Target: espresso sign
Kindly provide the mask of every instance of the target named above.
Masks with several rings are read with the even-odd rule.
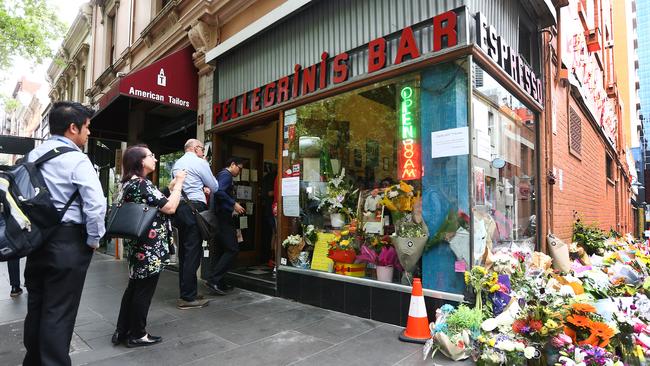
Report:
[[[476,27],[476,44],[503,70],[516,82],[523,91],[529,95],[541,105],[543,105],[543,100],[542,85],[541,81],[519,53],[507,44],[502,36],[498,34],[493,26],[488,24],[484,15],[477,12],[475,17]]]

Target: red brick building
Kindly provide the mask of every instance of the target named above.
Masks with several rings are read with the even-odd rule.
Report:
[[[616,85],[616,78],[613,57],[613,35],[610,0],[572,0],[558,12],[558,26],[544,33],[542,48],[545,62],[546,102],[540,134],[541,151],[540,172],[546,172],[546,179],[542,180],[541,210],[544,219],[542,223],[542,234],[552,233],[565,240],[570,240],[575,212],[587,223],[597,223],[600,228],[605,230],[614,229],[623,233],[634,232],[633,215],[631,200],[631,180],[626,158],[626,139],[623,124],[621,103]]]

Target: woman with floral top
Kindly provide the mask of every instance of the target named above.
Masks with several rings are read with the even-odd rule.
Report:
[[[130,146],[125,152],[122,159],[123,169],[121,192],[122,202],[145,203],[159,210],[146,236],[136,240],[125,240],[129,272],[129,282],[122,299],[116,330],[112,338],[113,345],[126,342],[127,347],[145,346],[161,342],[163,338],[150,335],[145,330],[148,311],[159,277],[164,265],[163,261],[169,256],[169,248],[171,244],[171,238],[170,215],[174,213],[180,201],[182,185],[186,175],[185,171],[179,171],[168,187],[171,193],[168,199],[145,177],[155,170],[157,160],[153,154],[146,145]]]

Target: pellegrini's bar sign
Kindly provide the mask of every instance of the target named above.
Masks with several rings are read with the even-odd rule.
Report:
[[[464,32],[466,26],[465,7],[437,15],[430,19],[384,37],[380,37],[359,48],[330,57],[329,52],[322,52],[319,63],[306,67],[296,63],[293,69],[293,73],[244,93],[213,104],[212,123],[216,124],[250,114],[344,82],[359,75],[351,75],[353,71],[352,62],[367,53],[367,70],[360,72],[369,74],[407,61],[416,59],[427,53],[435,53],[467,42]],[[541,104],[541,83],[528,66],[505,43],[484,20],[481,14],[476,14],[477,32],[476,38],[478,45],[530,95]],[[424,36],[431,37],[429,43]]]

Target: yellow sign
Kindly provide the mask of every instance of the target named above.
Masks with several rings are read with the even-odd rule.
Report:
[[[335,234],[329,233],[324,233],[318,232],[318,238],[315,244],[313,255],[311,263],[311,269],[329,272],[332,272],[334,263],[327,255],[328,253],[329,247],[328,243],[335,240]]]

